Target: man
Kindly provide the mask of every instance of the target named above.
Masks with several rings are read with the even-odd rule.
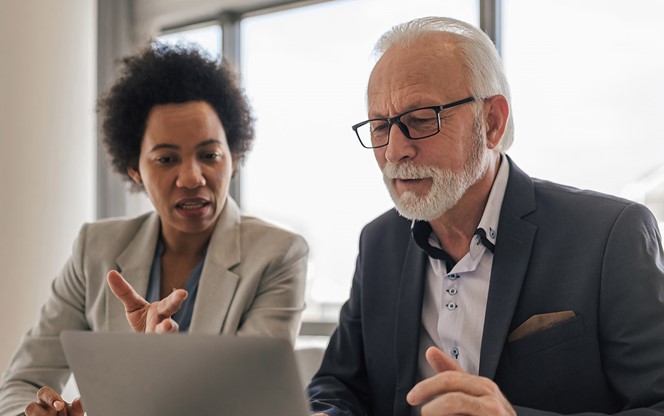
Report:
[[[331,415],[508,415],[597,414],[664,415],[664,259],[656,221],[646,208],[630,201],[530,178],[504,153],[513,141],[509,89],[497,52],[488,37],[473,26],[448,18],[423,18],[397,26],[383,36],[375,47],[379,57],[368,83],[368,121],[353,126],[363,147],[372,148],[396,207],[366,226],[361,235],[359,255],[350,297],[341,312],[339,326],[331,340],[321,367],[308,388],[313,411]]]

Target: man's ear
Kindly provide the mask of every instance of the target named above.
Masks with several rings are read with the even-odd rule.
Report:
[[[498,94],[487,98],[484,101],[485,125],[486,129],[487,145],[490,149],[495,149],[498,145],[504,134],[506,127],[510,109],[506,98],[502,95]]]
[[[140,172],[132,167],[129,167],[127,170],[128,174],[135,183],[141,185],[142,183],[142,178],[141,180]]]

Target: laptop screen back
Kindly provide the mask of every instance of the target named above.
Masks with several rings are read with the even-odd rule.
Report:
[[[218,335],[106,333],[63,331],[61,341],[69,364],[74,374],[86,413],[90,416],[118,416],[183,415],[187,414],[244,416],[266,414],[277,416],[307,416],[308,412],[303,388],[295,362],[292,347],[287,341],[273,338],[239,337]]]

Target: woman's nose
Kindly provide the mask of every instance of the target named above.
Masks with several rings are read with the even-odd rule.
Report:
[[[176,183],[177,186],[182,188],[193,189],[206,185],[206,180],[200,165],[194,162],[195,163],[184,163],[179,171],[178,176]]]

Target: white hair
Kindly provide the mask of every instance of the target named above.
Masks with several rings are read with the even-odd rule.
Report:
[[[443,32],[452,34],[456,40],[455,44],[459,49],[468,73],[469,88],[472,95],[477,98],[486,98],[498,94],[504,95],[510,108],[505,132],[496,150],[505,151],[511,146],[514,134],[513,118],[512,118],[510,89],[499,54],[490,38],[481,30],[467,23],[452,18],[436,17],[424,17],[397,25],[381,36],[374,48],[374,54],[377,60],[390,48],[396,45],[406,47],[412,44],[423,36],[435,32]]]

